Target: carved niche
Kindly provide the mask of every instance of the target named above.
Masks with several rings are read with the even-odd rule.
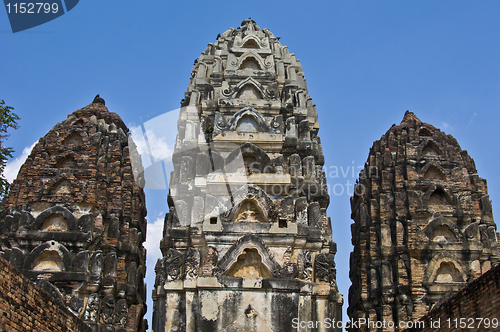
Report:
[[[269,270],[262,262],[262,258],[258,252],[258,250],[254,248],[247,248],[238,256],[237,260],[231,267],[226,274],[227,276],[238,277],[268,278],[273,277]]]
[[[254,200],[245,199],[241,204],[238,211],[237,216],[235,220],[237,222],[267,222],[263,214],[261,209]]]

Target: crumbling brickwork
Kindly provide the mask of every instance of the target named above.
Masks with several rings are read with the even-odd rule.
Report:
[[[308,93],[301,64],[268,29],[261,29],[253,20],[247,19],[236,29],[231,28],[218,37],[195,62],[187,92],[179,115],[177,140],[173,156],[174,169],[170,178],[169,212],[166,217],[161,248],[164,257],[156,264],[156,280],[154,292],[153,332],[174,331],[297,331],[292,321],[323,321],[327,319],[341,320],[342,295],[338,294],[334,259],[336,246],[332,239],[331,223],[326,214],[329,199],[323,170],[324,158],[321,147],[316,109]]]
[[[144,191],[135,183],[130,159],[136,148],[129,139],[128,130],[117,114],[109,112],[101,98],[96,98],[93,103],[69,115],[67,119],[56,125],[38,142],[21,168],[8,196],[0,220],[0,233],[1,255],[26,276],[41,286],[89,325],[102,331],[145,331],[145,290],[143,280],[145,272],[145,251],[143,247],[146,231]]]
[[[351,255],[349,305],[348,313],[352,321],[362,318],[374,321],[391,321],[397,326],[400,321],[418,320],[446,294],[456,292],[468,283],[490,269],[499,259],[496,226],[493,220],[492,209],[487,190],[486,181],[478,176],[474,162],[467,152],[462,150],[456,140],[433,126],[422,122],[412,112],[407,112],[401,124],[395,125],[378,141],[374,142],[351,201],[353,223],[352,228],[352,242],[355,249]]]
[[[16,269],[4,259],[0,256],[0,331],[11,332],[23,332],[28,331],[51,332],[63,331],[74,332],[92,332],[92,329],[81,320],[73,314],[61,303],[24,276]]]
[[[498,264],[481,276],[470,283],[451,297],[433,309],[418,321],[424,324],[422,327],[408,329],[404,332],[432,332],[437,330],[441,332],[462,331],[467,330],[471,331],[488,332],[500,330],[500,264]]]

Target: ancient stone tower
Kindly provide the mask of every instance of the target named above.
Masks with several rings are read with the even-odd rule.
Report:
[[[334,258],[336,246],[332,239],[330,219],[325,214],[329,203],[325,174],[322,170],[324,162],[318,130],[317,113],[309,95],[300,62],[278,40],[269,30],[259,27],[249,18],[237,29],[230,29],[217,38],[195,62],[187,92],[179,114],[177,140],[173,156],[174,170],[170,177],[169,212],[165,217],[164,236],[161,242],[163,257],[156,265],[156,281],[153,293],[154,306],[153,331],[297,331],[293,321],[327,321],[341,318],[342,296],[338,294]]]
[[[374,322],[380,321],[393,322],[396,328],[399,323],[420,318],[445,295],[455,292],[499,262],[498,240],[485,180],[479,177],[473,160],[459,145],[455,139],[429,124],[423,123],[411,112],[407,112],[399,126],[394,125],[380,140],[374,143],[351,200],[352,216],[355,222],[352,226],[352,242],[355,248],[351,255],[349,304],[348,313],[351,320],[365,319]],[[396,329],[388,326],[382,330],[391,331]]]
[[[143,281],[145,270],[145,250],[142,245],[146,232],[144,192],[135,183],[130,161],[130,150],[135,151],[135,146],[129,145],[128,130],[117,114],[109,112],[99,97],[93,103],[69,115],[67,119],[55,126],[36,144],[13,184],[0,218],[0,235],[1,255],[28,277],[41,286],[97,331],[145,331],[145,289]]]

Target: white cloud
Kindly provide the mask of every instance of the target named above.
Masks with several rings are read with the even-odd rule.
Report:
[[[476,113],[478,112],[473,112],[473,114],[470,118],[468,123],[468,127],[469,126],[474,124],[474,121],[478,114]]]
[[[167,142],[167,138],[163,136],[159,136],[151,129],[146,130],[145,136],[143,133],[141,127],[137,127],[132,130],[132,136],[133,140],[136,145],[138,152],[141,156],[142,161],[146,168],[151,162],[151,156],[154,161],[167,160],[171,159],[173,151],[173,147],[170,147]]]
[[[169,159],[171,158],[173,151],[169,146],[166,141],[166,137],[158,137],[153,130],[149,129],[146,132],[146,136],[147,142],[151,151],[151,153],[155,161]]]
[[[164,219],[163,216],[159,216],[153,223],[148,223],[147,228],[147,233],[146,240],[144,246],[147,251],[147,258],[153,265],[157,260],[157,259],[163,257],[159,247],[163,234]]]
[[[441,128],[442,126],[443,130],[453,129],[453,128],[449,123],[443,122]]]
[[[32,145],[23,149],[22,155],[8,162],[4,170],[3,176],[6,178],[9,183],[12,183],[15,179],[16,178],[20,168],[23,165],[31,151],[33,149],[37,142],[34,142]]]

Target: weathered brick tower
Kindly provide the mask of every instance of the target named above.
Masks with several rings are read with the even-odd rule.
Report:
[[[135,146],[129,146],[128,130],[117,114],[108,112],[102,99],[96,97],[93,103],[75,112],[41,138],[20,170],[6,201],[0,221],[0,235],[1,255],[28,277],[41,286],[97,331],[145,331],[145,289],[143,281],[145,270],[145,251],[142,245],[146,232],[144,192],[135,183],[130,161],[130,150],[135,151]]]
[[[348,313],[351,320],[365,319],[374,322],[393,322],[396,328],[399,323],[418,319],[429,311],[431,307],[446,295],[455,292],[499,262],[498,240],[485,180],[478,176],[474,162],[451,135],[447,135],[431,125],[421,122],[412,112],[407,112],[399,126],[394,125],[379,141],[374,142],[351,201],[352,217],[355,222],[352,226],[352,242],[355,248],[351,255],[349,304]],[[397,330],[387,325],[386,331]],[[361,330],[368,330],[365,324]]]
[[[156,281],[154,291],[153,331],[297,331],[293,321],[327,321],[341,318],[342,296],[338,294],[334,258],[336,247],[332,239],[330,219],[325,214],[329,203],[325,174],[322,170],[324,162],[318,131],[317,113],[308,93],[301,65],[269,30],[258,27],[250,18],[237,29],[230,29],[216,39],[196,61],[178,121],[178,136],[173,156],[174,170],[170,177],[169,212],[165,217],[164,236],[160,246],[164,256],[156,265]]]

